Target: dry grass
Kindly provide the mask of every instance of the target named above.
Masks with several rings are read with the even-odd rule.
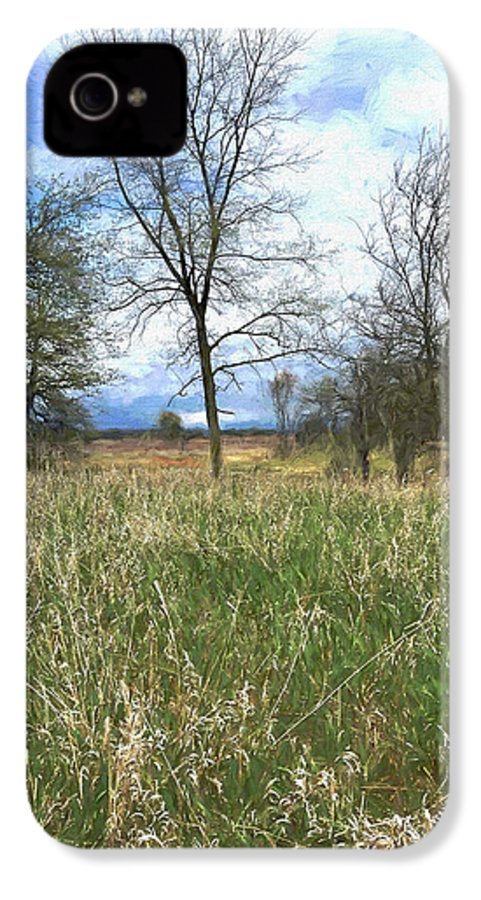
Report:
[[[387,474],[366,490],[356,484],[329,484],[319,473],[240,469],[228,472],[218,486],[211,483],[203,469],[78,467],[62,475],[54,472],[32,475],[29,487],[29,610],[28,614],[29,788],[34,813],[48,831],[64,842],[83,846],[403,846],[431,829],[442,808],[446,791],[445,683],[446,679],[446,610],[440,586],[445,581],[441,543],[447,508],[438,483],[397,490]]]

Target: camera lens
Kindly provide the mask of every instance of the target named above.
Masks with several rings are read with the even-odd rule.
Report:
[[[78,115],[87,120],[97,121],[106,118],[114,109],[118,101],[118,92],[116,86],[106,75],[99,73],[90,73],[80,77],[74,84],[70,93],[70,101],[73,108]]]

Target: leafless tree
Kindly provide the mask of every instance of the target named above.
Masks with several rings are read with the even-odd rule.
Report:
[[[117,197],[109,202],[120,214],[123,228],[136,227],[112,243],[121,251],[108,280],[116,295],[115,310],[128,314],[132,329],[144,329],[152,318],[161,315],[176,326],[177,339],[170,360],[187,368],[188,374],[175,396],[183,396],[192,385],[201,382],[210,437],[210,459],[213,476],[218,477],[222,464],[221,436],[219,394],[232,386],[241,387],[242,369],[300,354],[319,352],[324,324],[315,269],[322,255],[304,235],[298,219],[299,203],[283,188],[283,174],[308,163],[308,156],[288,139],[286,127],[297,118],[282,106],[282,95],[296,68],[306,36],[291,32],[256,30],[225,33],[211,30],[172,32],[168,37],[184,50],[189,66],[188,137],[183,151],[167,159],[113,160]]]
[[[269,383],[269,390],[273,406],[276,419],[277,430],[280,437],[280,446],[281,454],[284,458],[288,454],[289,437],[293,434],[295,425],[297,399],[296,392],[299,379],[295,374],[285,369],[277,373]]]
[[[374,295],[350,298],[347,319],[350,323],[351,337],[357,336],[356,350],[360,345],[383,358],[384,381],[381,387],[395,448],[399,480],[405,481],[415,453],[424,442],[438,439],[446,416],[441,405],[446,395],[446,366],[448,335],[449,286],[449,144],[446,135],[441,134],[434,138],[424,131],[419,140],[414,162],[405,160],[395,164],[391,182],[377,199],[377,221],[363,233],[362,249],[377,269],[379,278]]]
[[[439,358],[446,333],[449,302],[449,144],[446,136],[442,134],[435,140],[424,131],[420,138],[414,163],[399,162],[395,164],[392,179],[387,189],[377,198],[378,221],[363,233],[363,249],[379,271],[377,294],[365,307],[365,316],[359,320],[367,337],[383,343],[392,353],[425,359],[434,364]]]

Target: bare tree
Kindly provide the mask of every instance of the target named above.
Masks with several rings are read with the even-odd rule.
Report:
[[[286,112],[281,103],[284,90],[296,68],[299,54],[307,38],[291,32],[257,30],[223,33],[216,30],[173,32],[169,38],[183,49],[189,64],[188,138],[182,153],[167,159],[113,160],[119,199],[110,201],[128,219],[123,228],[134,222],[137,235],[121,253],[108,279],[118,296],[113,308],[128,313],[132,329],[144,329],[152,317],[161,315],[176,326],[176,340],[169,362],[187,367],[188,374],[175,396],[183,396],[191,386],[201,382],[210,437],[210,469],[216,478],[222,469],[220,414],[219,394],[232,386],[241,388],[242,369],[308,352],[319,352],[322,323],[315,273],[320,254],[306,238],[297,219],[298,204],[282,186],[282,172],[307,164],[308,158],[284,136],[284,128],[297,117]]]
[[[335,434],[342,422],[345,412],[339,392],[338,380],[331,375],[323,375],[320,379],[307,383],[299,392],[299,401],[300,411],[299,424],[296,433],[298,438],[302,444],[307,444],[319,439]]]
[[[284,458],[288,452],[289,437],[293,434],[295,426],[297,399],[297,387],[299,379],[295,374],[284,369],[276,374],[274,378],[269,382],[269,389],[276,419],[277,430],[280,436],[280,444],[281,454]]]
[[[376,295],[363,304],[363,314],[357,320],[364,336],[383,345],[391,354],[425,360],[434,366],[438,364],[446,337],[449,302],[449,145],[446,135],[441,135],[435,140],[424,131],[419,140],[415,161],[409,165],[404,161],[396,162],[389,187],[376,200],[378,219],[363,235],[363,250],[378,269],[379,279]]]
[[[383,360],[384,382],[381,386],[383,412],[391,430],[399,481],[404,482],[417,451],[422,443],[439,439],[442,420],[446,418],[441,406],[445,393],[449,295],[449,144],[446,136],[441,134],[435,140],[424,131],[419,140],[414,161],[409,164],[405,161],[396,162],[389,187],[376,199],[378,221],[363,234],[363,249],[378,271],[379,279],[374,294],[369,297],[350,298],[348,317],[360,347],[375,353]]]

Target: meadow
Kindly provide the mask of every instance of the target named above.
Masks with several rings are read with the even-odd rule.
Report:
[[[162,464],[162,451],[135,460],[136,448],[125,449],[127,462],[113,448],[97,447],[87,460],[56,470],[29,473],[28,704],[28,790],[34,814],[45,829],[65,843],[86,847],[243,847],[345,846],[387,848],[408,845],[431,830],[442,810],[447,792],[447,714],[444,704],[447,675],[446,529],[447,497],[440,481],[418,478],[400,490],[391,472],[379,470],[367,488],[356,479],[328,479],[314,453],[280,464],[269,458],[268,450],[232,453],[220,482],[212,483],[200,456],[186,465]]]

